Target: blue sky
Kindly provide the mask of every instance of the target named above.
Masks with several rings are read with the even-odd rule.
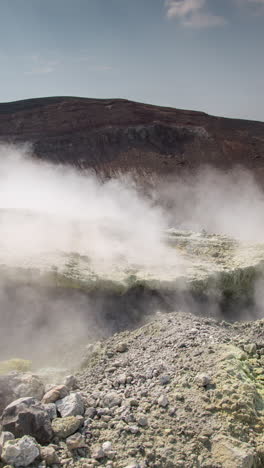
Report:
[[[119,97],[156,104],[188,109],[200,110],[216,115],[254,119],[264,121],[264,0],[0,0],[0,102],[42,96],[66,95],[103,98]]]

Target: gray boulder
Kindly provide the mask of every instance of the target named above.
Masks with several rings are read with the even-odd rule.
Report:
[[[10,465],[17,467],[25,467],[31,464],[40,454],[40,450],[38,445],[34,438],[27,436],[25,436],[20,439],[10,440],[5,442],[2,453],[2,458],[4,462]]]
[[[0,458],[1,456],[2,450],[5,443],[6,442],[9,440],[13,440],[14,439],[14,435],[12,433],[8,432],[1,432],[0,437]]]
[[[43,405],[38,400],[28,397],[30,398],[22,398],[13,402],[5,408],[2,417],[2,426],[4,431],[9,431],[14,434],[17,438],[22,437],[25,435],[29,435],[35,437],[38,442],[42,444],[46,444],[51,440],[53,433],[49,416]]]
[[[68,416],[70,417],[61,418],[57,418],[52,421],[52,428],[54,432],[55,436],[56,436],[60,438],[66,438],[71,435],[75,433],[79,428],[83,422],[83,418],[79,416]]]
[[[71,394],[62,399],[56,401],[56,406],[58,411],[62,417],[74,416],[83,415],[85,410],[84,404],[84,400],[81,394],[79,393],[71,393]]]

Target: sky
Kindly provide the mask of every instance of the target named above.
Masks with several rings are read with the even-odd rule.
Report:
[[[154,104],[202,111],[215,115],[264,121],[264,0],[0,0],[0,102],[46,96],[77,96],[99,98],[123,98]]]

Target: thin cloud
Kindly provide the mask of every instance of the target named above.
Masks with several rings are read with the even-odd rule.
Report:
[[[185,26],[189,27],[200,28],[217,27],[225,25],[228,21],[226,17],[214,14],[211,10],[211,7],[213,2],[209,0],[165,0],[165,5],[167,17],[170,19],[175,19]],[[264,12],[264,0],[232,0],[232,4],[238,8],[243,7],[247,7],[251,9],[253,14],[255,13]]]
[[[167,14],[168,18],[176,18],[174,17],[184,18],[189,15],[195,13],[200,10],[204,8],[206,1],[207,0],[166,0]]]
[[[167,12],[167,17],[171,19],[177,19],[185,26],[196,27],[200,28],[222,26],[226,24],[226,20],[223,16],[215,15],[208,10],[208,0],[166,0],[165,4]]]

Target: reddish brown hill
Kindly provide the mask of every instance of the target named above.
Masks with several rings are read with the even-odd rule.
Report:
[[[245,166],[255,173],[259,179],[264,181],[264,123],[215,117],[202,113],[155,106],[119,99],[91,99],[67,97],[53,97],[36,99],[0,104],[0,140],[6,142],[31,142],[35,153],[41,159],[72,164],[82,168],[92,168],[107,175],[133,170],[145,177],[151,174],[163,175],[195,170],[203,164],[209,164],[219,168],[228,169],[238,164]]]

